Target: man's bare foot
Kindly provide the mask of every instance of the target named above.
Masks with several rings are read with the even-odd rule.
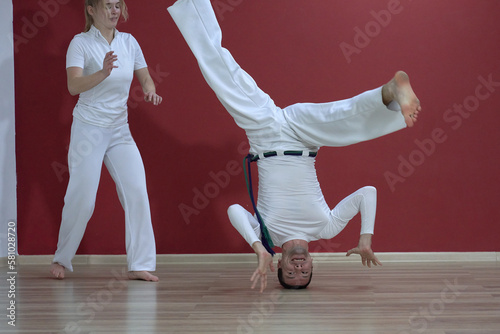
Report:
[[[421,108],[419,100],[411,87],[408,75],[402,71],[398,71],[395,75],[393,79],[383,86],[382,90],[383,102],[387,105],[394,100],[399,104],[406,123],[408,127],[412,127],[417,120]]]
[[[60,279],[64,279],[65,275],[65,267],[56,262],[54,264],[53,262],[50,268],[50,271],[55,278]]]
[[[158,282],[159,280],[159,278],[146,271],[129,271],[128,274],[129,279],[134,280],[142,280],[147,281]]]

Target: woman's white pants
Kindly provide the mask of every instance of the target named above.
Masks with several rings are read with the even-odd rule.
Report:
[[[115,183],[119,199],[125,212],[125,228],[128,271],[154,271],[156,266],[156,249],[146,185],[145,171],[140,153],[131,135],[128,124],[113,128],[104,128],[88,124],[74,118],[71,130],[71,137],[68,155],[68,162],[70,177],[64,201],[64,205],[57,249],[53,262],[57,262],[73,272],[72,260],[76,253],[84,234],[87,224],[93,213],[103,161]]]

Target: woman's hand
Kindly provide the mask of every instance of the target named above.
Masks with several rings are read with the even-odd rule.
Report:
[[[114,62],[117,61],[117,55],[114,55],[114,51],[109,51],[105,56],[103,62],[103,68],[101,71],[107,76],[109,76],[114,68],[118,68],[118,66],[114,65]]]
[[[149,92],[144,94],[144,100],[147,102],[153,103],[153,105],[159,105],[162,101],[162,97],[157,94],[154,92]]]

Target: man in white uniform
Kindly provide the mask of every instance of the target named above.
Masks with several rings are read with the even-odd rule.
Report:
[[[221,31],[209,0],[180,0],[168,9],[194,55],[207,82],[238,125],[246,131],[253,160],[258,160],[259,176],[259,192],[257,208],[268,230],[272,243],[282,248],[282,259],[278,261],[278,276],[282,285],[287,288],[302,288],[308,285],[312,276],[312,260],[307,250],[309,241],[332,238],[344,228],[350,219],[360,212],[362,217],[361,234],[358,246],[350,250],[347,255],[354,253],[361,255],[363,265],[380,265],[371,248],[371,237],[373,233],[376,207],[376,190],[372,187],[365,187],[348,196],[331,211],[326,203],[317,180],[314,157],[321,146],[344,146],[376,138],[414,124],[421,108],[419,102],[410,85],[408,77],[404,72],[398,72],[386,85],[346,100],[321,104],[296,104],[283,109],[277,107],[269,96],[259,89],[252,78],[240,68],[227,49],[221,46]],[[255,217],[239,205],[235,204],[228,209],[229,218],[234,226],[258,255],[258,266],[251,278],[253,288],[261,281],[261,293],[267,285],[267,267],[274,271],[272,256],[262,244],[260,225]]]

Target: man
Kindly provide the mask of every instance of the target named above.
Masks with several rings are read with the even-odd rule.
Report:
[[[283,109],[277,107],[269,96],[260,90],[252,78],[240,68],[227,49],[221,46],[221,31],[209,0],[179,0],[168,10],[194,55],[207,82],[239,127],[245,130],[253,159],[258,161],[259,175],[259,192],[257,208],[268,230],[272,242],[282,248],[282,259],[278,261],[278,274],[281,284],[287,288],[302,288],[308,285],[312,276],[312,259],[308,252],[308,243],[315,240],[332,238],[341,231],[352,217],[361,212],[361,234],[358,245],[346,254],[360,254],[363,265],[381,265],[371,248],[376,208],[376,190],[372,187],[364,187],[344,199],[332,210],[327,206],[317,180],[314,162],[318,149],[322,146],[344,146],[376,138],[414,124],[421,109],[419,101],[413,91],[406,73],[399,71],[386,85],[346,100],[320,104],[296,104]],[[228,210],[230,221],[258,255],[258,266],[251,278],[253,288],[260,282],[260,292],[267,286],[267,269],[274,271],[272,256],[262,244],[259,221],[240,205],[232,205]]]

